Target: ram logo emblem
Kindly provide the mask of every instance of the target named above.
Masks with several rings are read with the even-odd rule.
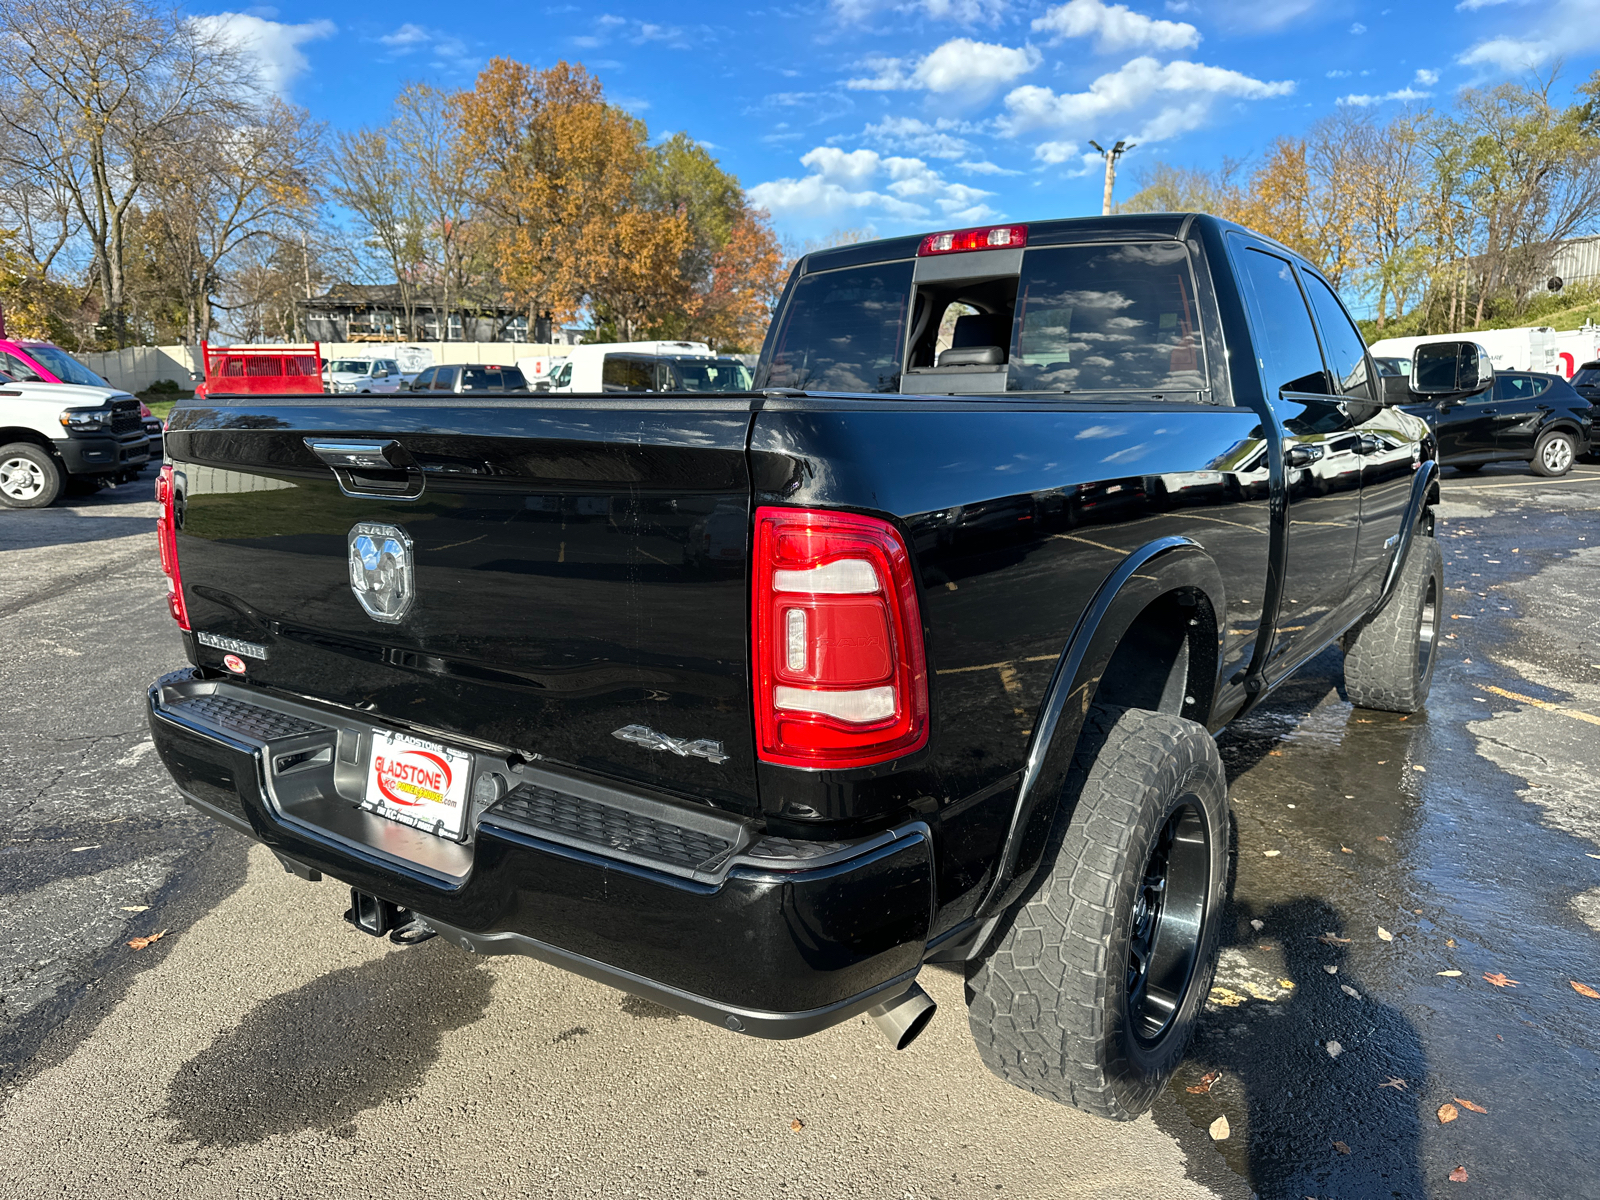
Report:
[[[348,535],[348,559],[351,590],[367,614],[380,623],[399,623],[412,605],[416,593],[412,541],[406,533],[396,526],[362,522],[353,526]]]

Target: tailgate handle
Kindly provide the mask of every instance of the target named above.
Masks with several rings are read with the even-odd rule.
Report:
[[[414,500],[422,494],[425,482],[421,468],[396,440],[322,439],[304,438],[305,445],[332,470],[342,491],[352,497]]]

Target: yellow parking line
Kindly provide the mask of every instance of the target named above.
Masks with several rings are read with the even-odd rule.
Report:
[[[1484,490],[1500,488],[1546,486],[1585,481],[1600,481],[1600,472],[1573,473],[1561,478],[1532,480],[1492,484],[1463,484],[1459,490]],[[1452,480],[1446,480],[1445,483],[1457,482]]]
[[[1512,692],[1495,686],[1480,684],[1475,684],[1479,689],[1506,698],[1531,705],[1538,708],[1555,712],[1596,725],[1600,725],[1600,718],[1592,714]]]

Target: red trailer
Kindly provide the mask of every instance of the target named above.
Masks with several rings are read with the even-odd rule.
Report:
[[[319,394],[323,392],[320,342],[306,346],[280,345],[210,347],[209,343],[202,343],[205,381],[196,389],[196,395],[260,395]]]

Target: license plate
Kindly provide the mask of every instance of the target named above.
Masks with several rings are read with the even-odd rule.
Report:
[[[364,806],[375,813],[449,839],[460,840],[465,821],[472,760],[468,753],[398,733],[376,733],[366,779]]]

